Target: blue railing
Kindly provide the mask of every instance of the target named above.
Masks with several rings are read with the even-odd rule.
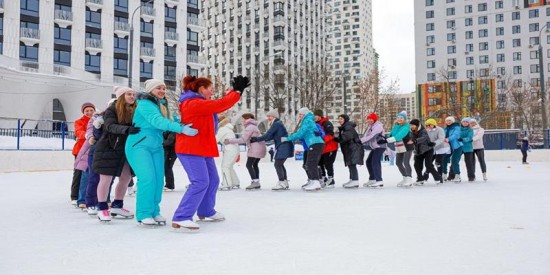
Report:
[[[48,120],[15,119],[11,118],[0,118],[0,149],[9,150],[71,150],[75,139],[74,131],[69,131],[68,127],[72,122]]]

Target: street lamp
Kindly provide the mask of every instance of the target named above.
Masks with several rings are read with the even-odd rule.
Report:
[[[539,64],[541,95],[541,104],[542,122],[544,146],[545,150],[549,148],[548,137],[545,132],[548,128],[547,124],[546,103],[545,87],[544,70],[543,62],[542,39],[541,37],[543,29],[547,28],[548,24],[546,24],[539,30],[539,45],[538,52]],[[548,33],[548,28],[547,31]]]
[[[144,5],[146,5],[153,2],[155,0],[148,0],[150,1],[144,3],[140,2],[141,4],[133,11],[130,23],[129,44],[129,52],[128,57],[129,55],[128,64],[129,68],[128,69],[128,87],[132,89],[132,78],[133,58],[133,46],[134,26],[133,28],[134,17],[135,13]]]
[[[259,72],[258,80],[259,82],[260,76],[263,80],[262,69],[264,65],[263,62],[267,59],[268,61],[270,57],[272,57],[279,56],[283,54],[283,51],[280,51],[265,57],[259,61],[260,65],[259,68]],[[263,84],[259,83],[259,89],[255,89],[255,111],[254,116],[255,114],[255,119],[258,119],[257,115],[258,115],[259,95],[259,91],[262,87],[262,85]]]

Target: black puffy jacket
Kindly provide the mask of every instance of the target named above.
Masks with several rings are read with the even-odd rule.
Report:
[[[353,165],[362,165],[364,157],[364,149],[358,134],[356,130],[355,131],[356,124],[348,121],[338,128],[339,130],[339,135],[337,140],[340,145],[343,154],[344,160],[346,166]]]

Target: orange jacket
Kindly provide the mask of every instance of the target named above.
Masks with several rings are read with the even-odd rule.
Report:
[[[227,110],[240,100],[240,94],[236,92],[232,91],[227,94],[220,99],[214,100],[207,100],[195,92],[187,91],[181,95],[179,107],[181,114],[181,124],[188,124],[192,123],[192,127],[198,130],[197,136],[189,136],[182,134],[177,134],[175,148],[177,154],[187,154],[208,157],[218,157],[219,153],[215,135],[216,135],[217,119],[216,115]]]
[[[76,142],[73,148],[72,153],[74,156],[77,156],[86,139],[85,135],[86,135],[87,126],[90,119],[90,118],[84,115],[81,118],[77,119],[74,123],[75,130],[74,131],[76,139]]]

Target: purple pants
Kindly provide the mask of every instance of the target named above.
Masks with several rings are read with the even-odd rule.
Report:
[[[176,221],[192,220],[195,213],[201,217],[208,217],[213,215],[217,212],[214,210],[217,191],[219,184],[219,178],[215,163],[213,158],[182,154],[176,154],[186,172],[190,181],[190,184],[171,220]]]

